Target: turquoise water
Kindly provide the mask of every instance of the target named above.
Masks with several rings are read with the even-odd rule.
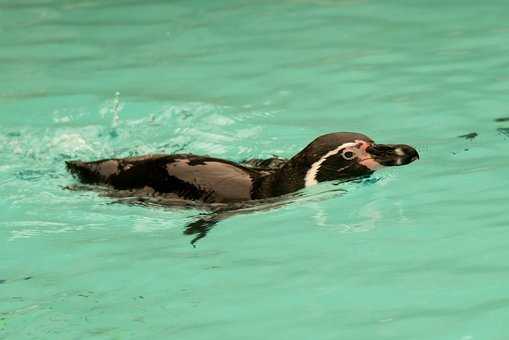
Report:
[[[504,1],[376,1],[372,0],[194,1],[15,1],[1,0],[0,9],[0,339],[241,339],[507,339],[509,230],[507,209],[509,122],[494,120],[508,116],[509,64],[509,5]],[[379,171],[376,182],[343,184],[344,193],[329,195],[330,184],[304,193],[306,198],[277,209],[236,216],[223,221],[193,248],[182,230],[200,211],[140,207],[116,204],[96,193],[63,190],[75,181],[64,171],[64,161],[160,152],[190,152],[237,160],[255,157],[292,156],[317,135],[333,131],[360,131],[383,143],[414,144],[422,159],[408,166]],[[475,139],[457,138],[472,131],[479,134]]]

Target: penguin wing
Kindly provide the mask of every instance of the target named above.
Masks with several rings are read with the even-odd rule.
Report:
[[[212,158],[197,158],[192,159],[186,158],[177,159],[166,164],[166,170],[169,176],[177,179],[185,183],[190,184],[200,190],[209,193],[206,201],[215,202],[236,202],[250,200],[252,189],[254,173],[247,169],[237,165],[234,163]]]

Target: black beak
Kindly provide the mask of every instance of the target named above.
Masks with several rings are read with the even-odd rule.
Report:
[[[400,144],[373,144],[365,150],[373,157],[373,159],[382,165],[387,166],[394,166],[405,165],[419,159],[419,155],[416,150],[412,147],[408,145]]]

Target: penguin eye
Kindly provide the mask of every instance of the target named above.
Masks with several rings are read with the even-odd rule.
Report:
[[[351,160],[355,158],[356,158],[356,154],[354,152],[350,151],[343,151],[341,155],[342,155],[342,157],[346,160]]]

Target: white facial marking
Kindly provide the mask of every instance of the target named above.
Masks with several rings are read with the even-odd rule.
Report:
[[[330,151],[323,156],[317,161],[313,164],[307,172],[305,178],[305,187],[312,186],[318,184],[316,177],[319,170],[323,162],[329,157],[333,156],[346,149],[354,153],[359,160],[359,164],[361,164],[371,170],[375,170],[383,166],[374,160],[370,154],[366,152],[366,150],[370,144],[364,141],[360,140],[355,140],[355,142],[345,143]],[[347,167],[338,170],[339,173]]]
[[[348,146],[355,146],[355,143],[345,143],[330,151],[320,158],[317,162],[313,163],[309,170],[307,172],[305,178],[305,187],[313,186],[314,185],[318,184],[318,181],[316,180],[316,176],[321,165],[327,158],[331,156],[335,155],[340,152],[339,151]]]
[[[404,156],[405,155],[404,151],[400,148],[396,148],[395,151],[396,155],[400,156]]]

